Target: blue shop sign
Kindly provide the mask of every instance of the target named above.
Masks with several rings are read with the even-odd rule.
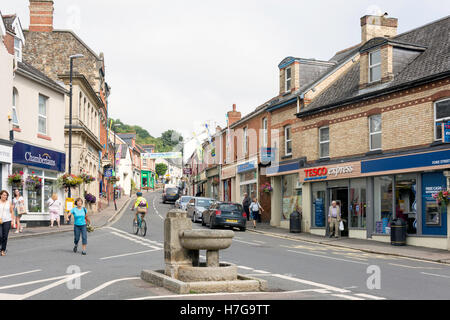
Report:
[[[250,162],[246,163],[243,164],[239,165],[238,165],[237,169],[237,173],[241,173],[254,170],[256,169],[256,162]]]
[[[450,143],[450,122],[446,122],[448,123],[444,123],[444,137],[443,142],[446,143]]]
[[[436,166],[445,165],[450,165],[450,150],[446,150],[442,151],[438,151],[426,153],[417,154],[372,160],[364,161],[361,162],[361,173],[372,173],[374,172],[385,171],[407,169],[415,168]]]
[[[34,167],[61,172],[65,172],[65,154],[60,152],[50,150],[26,144],[18,142],[16,142],[13,148],[13,164],[21,164]]]
[[[105,168],[104,176],[107,178],[109,178],[113,176],[113,168],[107,168],[106,170]]]

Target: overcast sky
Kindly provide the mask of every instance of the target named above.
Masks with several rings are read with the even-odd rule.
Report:
[[[287,56],[328,60],[337,52],[360,42],[360,17],[379,11],[399,20],[398,32],[402,33],[450,14],[450,0],[380,0],[376,1],[354,0],[316,0],[312,1],[276,0],[226,0],[220,1],[168,0],[55,0],[54,25],[55,29],[72,29],[97,53],[104,51],[107,81],[112,88],[110,99],[110,115],[126,123],[140,125],[156,137],[166,130],[175,128],[187,138],[206,121],[212,121],[223,127],[226,123],[225,116],[234,102],[244,115],[278,94],[279,76],[278,63]],[[27,29],[29,24],[28,0],[0,0],[0,9],[4,14],[19,13],[23,28]]]

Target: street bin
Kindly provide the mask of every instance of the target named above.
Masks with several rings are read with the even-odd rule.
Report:
[[[405,221],[402,219],[398,218],[391,221],[391,245],[396,246],[404,246],[406,245],[407,225]]]
[[[301,215],[299,212],[295,211],[290,215],[290,233],[300,233],[301,231]]]

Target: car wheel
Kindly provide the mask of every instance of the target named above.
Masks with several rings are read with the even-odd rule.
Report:
[[[193,223],[195,223],[197,222],[196,214],[194,211],[193,216],[193,221],[192,219]]]
[[[245,232],[246,231],[246,227],[241,227],[238,229],[242,232]]]

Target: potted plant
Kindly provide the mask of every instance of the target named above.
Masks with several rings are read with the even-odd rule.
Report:
[[[41,189],[42,185],[42,179],[35,175],[33,171],[32,175],[29,175],[26,180],[25,183],[28,190],[32,191],[36,191]]]
[[[437,193],[433,194],[433,198],[436,199],[437,204],[442,208],[444,208],[448,205],[449,201],[449,194],[448,190],[444,190],[446,191],[441,191]]]
[[[89,184],[96,180],[96,178],[88,174],[84,173],[83,172],[80,176],[81,180],[82,179],[85,184]]]
[[[91,205],[96,203],[96,197],[93,195],[89,193],[86,193],[85,195],[85,199],[86,203],[90,204]]]
[[[16,173],[18,172],[12,174],[8,176],[8,184],[13,187],[19,188],[23,186],[23,174],[24,174],[21,170],[20,172]]]
[[[219,185],[220,181],[221,180],[217,177],[214,177],[212,181],[212,184],[215,185]]]
[[[268,182],[266,183],[261,186],[261,190],[266,193],[271,193],[269,192],[273,191],[273,189],[270,183]]]

